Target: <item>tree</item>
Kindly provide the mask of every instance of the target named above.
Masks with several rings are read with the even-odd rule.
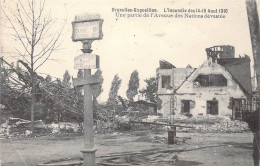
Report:
[[[78,70],[77,77],[79,78],[83,78],[83,71],[82,70]]]
[[[63,76],[62,84],[65,86],[70,87],[71,85],[70,81],[71,77],[68,71],[69,70],[66,70]]]
[[[35,112],[35,119],[39,119],[43,120],[48,123],[52,123],[54,121],[60,122],[62,120],[75,120],[78,122],[82,122],[83,108],[83,104],[79,105],[78,103],[83,103],[83,96],[80,94],[76,94],[73,88],[70,87],[69,84],[64,84],[58,79],[52,81],[52,77],[48,74],[45,79],[38,76],[36,82],[40,83],[40,85],[37,83],[36,89],[37,91],[36,97]],[[1,104],[3,104],[5,108],[5,111],[7,111],[16,117],[26,119],[30,118],[30,115],[27,110],[30,109],[30,90],[27,85],[29,81],[28,74],[25,70],[21,70],[20,68],[14,68],[12,64],[10,64],[3,59],[4,65],[3,63],[1,77],[2,88],[1,92],[3,92],[1,97],[2,101]],[[23,81],[18,81],[17,74],[21,80]],[[69,79],[65,79],[62,81],[67,80],[69,83]],[[69,75],[68,72],[64,75]]]
[[[46,82],[50,83],[52,80],[51,76],[49,75],[47,75],[45,79]]]
[[[132,102],[134,97],[138,94],[139,82],[139,74],[137,70],[134,70],[131,74],[128,86],[128,89],[126,93],[128,99]]]
[[[112,84],[111,82],[111,87],[109,93],[109,97],[107,103],[112,105],[116,105],[117,103],[118,91],[121,85],[121,81],[123,81],[119,78],[118,74],[116,74],[113,79]]]
[[[4,9],[4,4],[1,8],[6,19],[14,33],[13,35],[14,39],[20,43],[15,49],[22,60],[18,60],[28,71],[30,77],[31,97],[31,122],[32,124],[31,129],[34,133],[34,117],[36,98],[36,75],[36,71],[49,59],[53,52],[57,49],[59,45],[58,41],[62,33],[65,23],[64,24],[61,29],[57,32],[52,31],[53,25],[55,20],[51,19],[50,12],[45,13],[45,0],[36,1],[30,0],[25,2],[20,0],[16,4],[16,8],[14,11],[10,9]]]
[[[94,104],[97,104],[97,98],[103,91],[102,85],[103,83],[103,79],[102,72],[99,68],[95,73],[94,76],[101,77],[102,79],[101,83],[99,84],[94,85],[92,86],[93,100]]]
[[[154,103],[156,103],[157,109],[159,109],[160,110],[162,106],[161,107],[162,101],[157,95],[158,85],[158,79],[156,77],[152,77],[148,79],[146,79],[144,80],[146,84],[147,84],[145,88],[143,88],[139,91],[143,97],[144,95],[146,99]]]
[[[148,100],[152,102],[156,102],[157,85],[157,81],[155,77],[150,77],[152,78],[146,79],[144,80],[146,84],[146,87],[141,89],[139,92]]]

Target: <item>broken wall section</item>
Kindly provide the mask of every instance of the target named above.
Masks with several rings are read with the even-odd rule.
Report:
[[[209,59],[188,78],[176,93],[176,109],[177,113],[183,113],[181,112],[183,105],[183,100],[189,100],[194,102],[193,107],[190,107],[190,112],[193,116],[211,114],[210,112],[214,112],[214,109],[218,109],[216,115],[232,115],[232,110],[228,108],[229,102],[230,97],[237,98],[247,98],[246,94],[243,91],[238,83],[233,78],[231,75],[224,67],[213,62]],[[210,86],[206,87],[194,82],[199,75],[209,75],[211,74],[219,74],[224,76],[227,80],[227,86]],[[213,108],[214,103],[218,105]]]

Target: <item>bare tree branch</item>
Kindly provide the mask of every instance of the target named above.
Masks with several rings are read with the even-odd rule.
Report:
[[[50,50],[48,55],[42,63],[35,68],[35,71],[46,62],[54,50],[57,42],[59,39],[63,31],[65,24],[66,23],[64,23],[61,30],[55,40],[51,46],[49,50]]]
[[[26,38],[29,44],[29,41],[30,43],[29,38],[27,34],[27,30],[29,34],[31,34],[27,27],[24,25],[24,21],[20,13],[20,10],[17,4],[17,9],[19,18],[20,22],[19,20],[21,27],[22,25],[22,28],[24,32]],[[18,20],[18,17],[17,18]]]
[[[21,53],[17,48],[15,48],[16,50],[19,54],[19,55],[23,57],[23,61],[24,59],[29,65],[30,63],[25,56],[27,55]]]
[[[17,36],[17,38],[21,43],[23,47],[24,47],[27,52],[27,53],[31,54],[30,53],[26,48],[25,44],[22,39],[18,31],[15,27],[11,20],[4,10],[1,8],[4,14],[9,21],[9,22],[11,25]]]
[[[43,33],[45,29],[47,27],[48,27],[47,31],[46,32],[46,33],[44,33],[45,35],[48,31],[51,27],[50,25],[49,28],[48,26],[51,22],[51,19],[48,17],[46,21],[44,17],[44,21],[42,27],[38,32],[36,28],[35,35],[35,39],[36,37],[36,36],[39,32],[40,34],[38,38],[39,39],[36,39],[35,44],[36,46],[41,39],[42,41],[42,34],[44,36]]]
[[[32,22],[32,18],[29,16],[28,11],[26,11],[23,5],[20,0],[18,1],[23,10],[23,14],[24,12],[27,17],[24,18],[28,18],[30,21],[28,22]]]

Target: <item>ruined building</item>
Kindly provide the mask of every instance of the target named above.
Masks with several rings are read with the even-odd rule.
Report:
[[[158,83],[158,89],[157,96],[162,100],[161,109],[156,111],[165,115],[187,113],[192,114],[193,116],[210,114],[215,115],[228,115],[233,118],[237,118],[241,117],[241,109],[250,109],[252,94],[250,64],[250,58],[247,56],[235,58],[235,50],[234,46],[224,45],[222,46],[215,46],[206,49],[207,57],[205,62],[199,68],[193,68],[189,65],[185,68],[177,68],[174,66],[166,68],[162,67],[157,69]]]

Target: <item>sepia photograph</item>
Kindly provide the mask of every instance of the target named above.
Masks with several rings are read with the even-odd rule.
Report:
[[[54,0],[0,0],[0,166],[130,166],[134,165],[151,166],[259,166],[260,128],[260,32],[259,20],[260,0],[254,0],[141,0]]]

